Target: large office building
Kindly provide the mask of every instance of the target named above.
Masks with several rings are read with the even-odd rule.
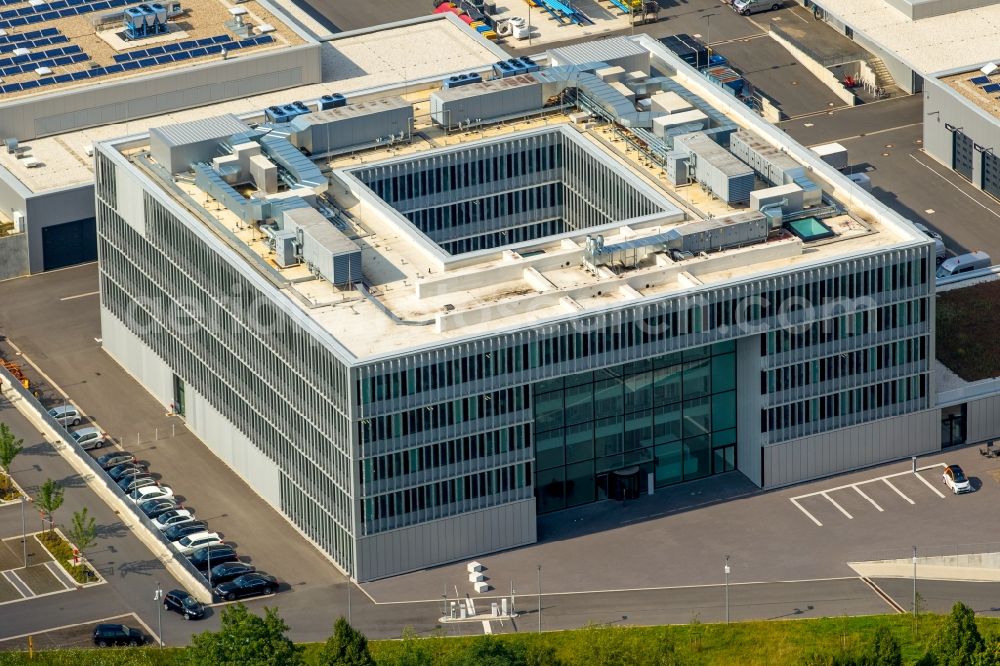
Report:
[[[358,580],[369,580],[533,542],[538,515],[609,498],[629,498],[720,473],[742,473],[760,487],[770,488],[941,448],[934,378],[934,248],[927,237],[645,35],[553,49],[544,58],[502,62],[436,81],[396,81],[355,96],[310,98],[244,115],[221,114],[97,144],[97,199],[103,346],[164,403],[182,413],[195,433],[345,571]]]

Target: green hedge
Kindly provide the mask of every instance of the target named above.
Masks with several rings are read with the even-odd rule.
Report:
[[[58,564],[72,576],[77,583],[85,584],[92,581],[91,571],[84,565],[73,565],[68,562],[74,557],[72,546],[56,532],[50,531],[36,535],[39,541],[50,553]]]

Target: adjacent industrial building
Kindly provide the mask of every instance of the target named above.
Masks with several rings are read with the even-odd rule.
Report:
[[[92,171],[92,140],[71,147],[42,139],[93,128],[99,137],[101,127],[223,101],[321,81],[321,45],[269,0],[252,0],[233,6],[218,0],[134,4],[121,0],[99,2],[7,3],[0,8],[0,279],[96,260],[96,237],[93,207],[93,177],[75,178],[79,166]]]
[[[799,0],[807,8],[880,58],[897,83],[908,92],[924,94],[923,147],[927,154],[952,169],[978,188],[1000,199],[1000,160],[993,151],[1000,150],[1000,67],[1000,50],[996,38],[996,27],[1000,22],[1000,3],[995,0],[971,0],[960,2],[948,0],[829,0]]]
[[[248,114],[220,113],[95,145],[103,346],[158,398],[181,414],[208,446],[353,578],[369,580],[534,542],[538,515],[605,499],[624,499],[737,469],[760,487],[770,488],[941,448],[934,376],[934,246],[927,237],[653,40],[640,35],[557,49],[541,59],[515,59],[421,86],[402,79],[332,101],[298,94]],[[661,120],[674,113],[689,113],[677,126]]]

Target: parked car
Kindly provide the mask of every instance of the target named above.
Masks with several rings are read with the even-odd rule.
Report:
[[[152,520],[157,518],[162,514],[180,509],[175,499],[171,498],[159,498],[142,501],[138,503],[139,509],[148,517]]]
[[[943,472],[943,481],[955,494],[959,494],[968,492],[972,492],[973,489],[970,482],[959,465],[948,465]]]
[[[82,413],[73,404],[64,404],[49,410],[49,415],[53,417],[57,422],[64,426],[76,426],[82,421]]]
[[[138,473],[138,474],[147,473],[148,471],[145,465],[141,463],[132,462],[128,462],[117,465],[108,470],[108,474],[116,483],[126,476]]]
[[[732,5],[733,9],[739,14],[744,16],[770,10],[777,10],[781,8],[781,2],[773,0],[733,0]]]
[[[119,487],[127,494],[138,488],[157,484],[157,480],[148,473],[144,474],[125,477],[118,482]]]
[[[942,235],[920,223],[914,222],[914,226],[920,231],[935,241],[935,246],[936,264],[939,265],[946,259],[946,249]]]
[[[219,597],[229,601],[248,596],[269,595],[277,590],[277,580],[272,576],[257,572],[242,575],[231,581],[216,586],[214,591]]]
[[[99,449],[104,446],[106,439],[106,435],[98,429],[94,427],[86,427],[75,430],[70,433],[74,440],[85,450]]]
[[[208,546],[222,543],[222,539],[217,533],[204,531],[198,533],[186,535],[178,540],[170,543],[180,554],[187,555],[204,546]]]
[[[255,567],[251,565],[238,561],[234,561],[214,565],[211,570],[210,582],[217,585],[228,582],[243,575],[256,572]]]
[[[97,463],[105,470],[108,470],[123,463],[135,462],[135,458],[132,454],[122,451],[114,451],[96,458]]]
[[[181,508],[176,508],[159,514],[153,520],[153,524],[161,531],[165,531],[172,526],[176,526],[194,522],[195,518],[193,514],[190,510]]]
[[[164,595],[163,600],[163,610],[174,611],[182,615],[184,620],[199,619],[203,618],[205,614],[204,605],[187,592],[182,590],[171,590]]]
[[[137,487],[130,491],[128,491],[130,499],[137,504],[152,499],[169,499],[174,497],[172,489],[168,486],[164,486],[149,484]]]
[[[145,643],[145,637],[143,633],[137,629],[120,624],[98,624],[95,628],[93,634],[93,640],[94,644],[101,647],[114,646],[138,646]]]
[[[207,524],[200,521],[195,521],[190,523],[172,526],[164,530],[164,536],[168,542],[178,541],[181,537],[203,531],[207,531]]]
[[[202,572],[207,572],[210,567],[214,567],[218,564],[238,561],[238,556],[233,548],[227,544],[219,544],[200,548],[188,556],[189,562],[198,570]]]

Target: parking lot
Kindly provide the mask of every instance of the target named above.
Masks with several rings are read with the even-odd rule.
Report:
[[[915,471],[894,472],[876,477],[792,497],[788,500],[817,526],[821,528],[824,524],[816,515],[822,516],[827,523],[837,521],[837,514],[847,520],[853,520],[856,514],[860,516],[867,515],[873,510],[878,513],[885,513],[887,506],[891,514],[897,509],[904,510],[917,504],[917,500],[932,502],[947,497],[939,488],[928,480],[928,475],[938,482],[945,463],[938,463],[919,468]],[[833,508],[836,514],[830,515]],[[896,516],[890,515],[890,520]]]
[[[60,567],[33,534],[29,533],[24,541],[20,536],[0,539],[0,605],[24,600],[40,596],[75,590],[77,586],[74,580]]]
[[[148,626],[134,612],[111,617],[97,618],[90,621],[56,627],[45,631],[0,639],[0,651],[18,651],[25,652],[29,650],[29,637],[31,649],[36,651],[58,649],[93,647],[93,628],[98,623],[113,623],[122,624],[139,629],[146,634],[149,644],[157,644],[158,638],[154,631]]]
[[[325,626],[322,634],[308,633],[304,636],[324,640],[337,615],[346,610],[346,580],[319,551],[184,427],[183,420],[166,415],[166,410],[101,349],[95,263],[8,282],[2,286],[6,305],[0,317],[1,352],[23,365],[40,390],[46,406],[61,405],[67,398],[87,415],[78,428],[93,424],[109,434],[111,444],[90,452],[95,458],[115,447],[135,455],[161,484],[170,486],[179,499],[227,543],[234,546],[241,559],[278,579],[282,607],[306,616],[321,614]]]

